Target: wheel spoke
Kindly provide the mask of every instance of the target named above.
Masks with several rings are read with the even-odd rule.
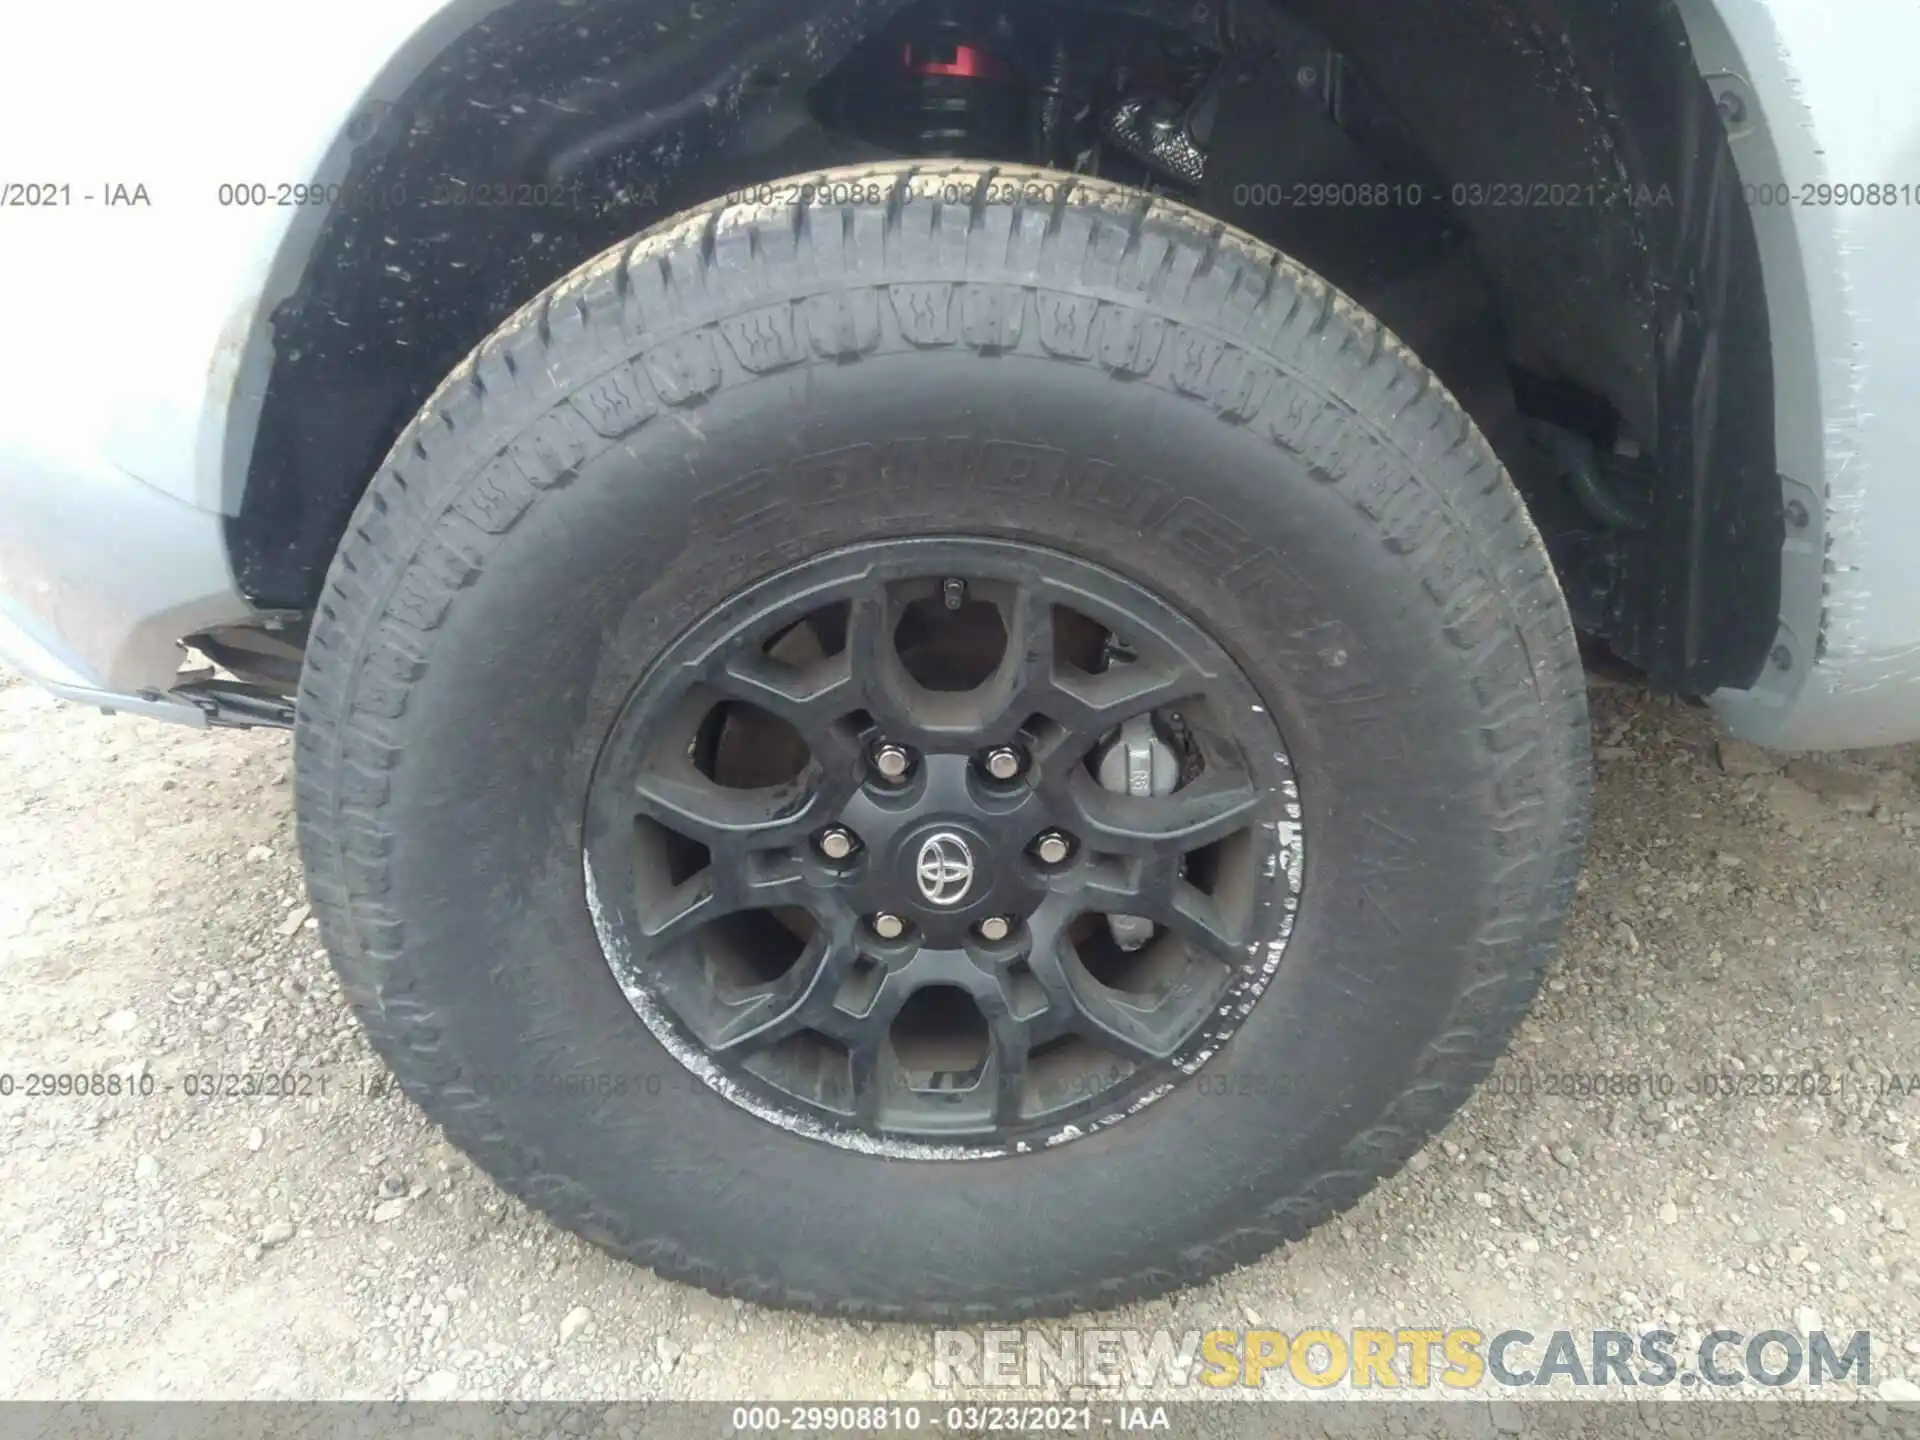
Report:
[[[1030,584],[1017,589],[1001,612],[1007,635],[1006,647],[997,669],[985,684],[999,712],[1016,702],[1047,693],[1055,667],[1055,619],[1053,602]],[[1025,712],[1014,718],[1025,719]]]
[[[1229,983],[1239,956],[1204,945],[1187,951],[1187,962],[1174,983],[1151,994],[1130,994],[1103,984],[1089,972],[1063,934],[1032,956],[1032,969],[1053,1002],[1046,1013],[1027,1022],[1033,1044],[1063,1033],[1073,1033],[1138,1066],[1161,1064],[1181,1049]],[[1151,904],[1142,891],[1126,888],[1112,893],[1123,898],[1129,913],[1140,913]]]
[[[893,1023],[908,996],[896,975],[885,975],[864,1010],[853,1010],[836,1003],[847,993],[857,949],[849,940],[835,950],[803,1007],[809,1024],[845,1048],[848,1056],[854,1117],[859,1124],[872,1125],[878,1117],[882,1094],[888,1081],[887,1046]]]
[[[1061,1034],[1077,1034],[1140,1064],[1157,1058],[1124,1016],[1113,1016],[1105,988],[1095,982],[1071,951],[1066,935],[1057,933],[1036,945],[1029,965],[1049,997],[1050,1007],[1044,1015],[1028,1022],[1028,1029],[1035,1041]]]
[[[1248,775],[1236,768],[1210,768],[1193,783],[1171,794],[1151,797],[1122,796],[1101,788],[1084,770],[1075,770],[1069,781],[1069,793],[1085,843],[1093,850],[1130,855],[1178,855],[1202,848],[1253,824],[1265,810],[1265,800]]]
[[[751,858],[736,864],[713,865],[686,879],[641,911],[640,924],[642,936],[654,947],[670,946],[704,925],[747,910],[769,909],[799,901],[806,889],[804,876],[797,866],[783,866],[769,873],[755,873]]]
[[[1204,681],[1180,666],[1142,660],[1117,662],[1097,674],[1061,664],[1056,657],[1056,603],[1034,586],[1023,586],[1003,613],[1009,640],[1000,668],[981,690],[982,729],[1010,733],[1037,712],[1058,727],[1053,734],[1041,737],[1043,756],[1069,749],[1077,758],[1129,718],[1203,693]]]
[[[867,1022],[860,1024],[853,1032],[854,1038],[848,1047],[854,1116],[859,1123],[871,1126],[878,1120],[890,1074],[886,1059],[887,1025],[875,1025],[870,1014]]]
[[[1032,1041],[1028,1026],[1002,1007],[987,1012],[991,1062],[987,1076],[993,1085],[992,1105],[993,1121],[997,1126],[1012,1126],[1021,1121],[1026,1088],[1027,1067]]]
[[[1007,642],[993,671],[971,690],[931,690],[910,675],[896,648],[894,627],[898,616],[885,592],[855,601],[849,623],[848,650],[869,709],[890,737],[926,749],[961,743],[975,746],[1014,739],[1027,717],[1043,706],[1037,702],[1052,694],[1054,632],[1052,603],[1032,586],[1012,590],[999,605]],[[1070,701],[1053,708],[1072,709]]]
[[[1203,954],[1229,965],[1238,965],[1244,958],[1243,942],[1239,931],[1229,923],[1212,897],[1182,879],[1172,890],[1170,906],[1162,913],[1142,912],[1166,927],[1189,946],[1190,953]]]
[[[651,818],[672,831],[707,847],[716,859],[743,851],[793,845],[806,835],[820,807],[804,779],[777,786],[746,790],[726,788],[705,777],[686,762],[641,772],[634,780],[633,797],[638,814]]]
[[[1155,1024],[1156,1013],[1126,1003],[1119,993],[1099,984],[1084,973],[1071,985],[1075,1014],[1068,1027],[1095,1044],[1140,1066],[1161,1063],[1173,1055],[1185,1037],[1172,1027]]]
[[[736,1054],[763,1049],[806,1029],[821,1003],[821,996],[833,986],[833,944],[824,929],[816,934],[784,977],[755,994],[711,1032],[706,1042],[716,1054]]]
[[[845,652],[800,667],[775,660],[755,651],[734,656],[710,682],[725,695],[770,711],[804,733],[817,728],[855,706],[858,698],[853,687],[850,660]]]
[[[1150,1006],[1131,1003],[1131,999],[1112,991],[1082,995],[1081,1015],[1096,1026],[1098,1043],[1115,1046],[1136,1061],[1159,1062],[1170,1058],[1186,1041],[1193,1028],[1203,1020],[1222,992],[1227,972],[1215,965],[1190,964],[1172,989],[1156,997]]]
[[[857,738],[838,721],[862,705],[865,698],[855,676],[852,652],[847,651],[800,667],[775,660],[755,650],[733,656],[710,683],[715,691],[727,698],[766,711],[792,727],[805,740],[817,764],[830,773],[858,758]]]
[[[1063,905],[1051,919],[1034,918],[1028,968],[1046,998],[1046,1009],[1027,1017],[1024,1026],[1029,1043],[1036,1046],[1072,1030],[1079,1005],[1067,969],[1065,952],[1068,942],[1057,920],[1070,912]]]
[[[1143,916],[1179,937],[1195,955],[1203,954],[1232,966],[1243,960],[1242,938],[1222,913],[1213,898],[1183,878],[1178,856],[1158,856],[1126,861],[1116,866],[1097,866],[1086,887],[1087,906],[1098,913]]]
[[[1054,604],[1032,586],[1017,587],[997,605],[1006,635],[1005,647],[993,671],[973,689],[960,692],[936,692],[917,687],[914,702],[921,729],[929,743],[961,738],[979,746],[1013,740],[1024,723],[1039,707],[1035,699],[1048,693],[1054,660]]]
[[[1050,748],[1069,751],[1077,758],[1126,721],[1155,709],[1187,700],[1199,692],[1200,682],[1188,673],[1143,662],[1117,663],[1098,675],[1050,665],[1045,681],[1031,696],[1032,708],[1061,727]]]
[[[885,586],[876,584],[855,597],[849,607],[845,646],[851,677],[869,712],[891,735],[915,728],[915,703],[919,689],[901,662],[895,642],[895,626],[898,619]]]

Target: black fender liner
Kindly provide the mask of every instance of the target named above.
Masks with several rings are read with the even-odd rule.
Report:
[[[1772,358],[1757,244],[1719,116],[1674,10],[1660,0],[1420,0],[1287,0],[1286,14],[1319,30],[1390,106],[1436,172],[1462,195],[1504,199],[1455,206],[1490,280],[1519,365],[1603,398],[1647,451],[1657,481],[1649,524],[1639,530],[1546,527],[1577,620],[1665,688],[1695,693],[1753,682],[1776,639],[1784,524],[1774,458]],[[804,93],[906,0],[731,0],[694,8],[674,0],[476,3],[469,23],[381,89],[401,99],[370,105],[352,126],[351,194],[324,222],[297,290],[273,312],[274,361],[247,474],[228,538],[242,589],[262,606],[309,609],[357,498],[401,426],[458,360],[515,306],[605,245],[728,187],[867,157],[854,141],[824,132],[805,110]],[[1186,24],[1193,7],[1164,0],[1072,0]],[[1588,203],[1527,203],[1538,187],[1591,194]],[[1268,0],[1241,0],[1236,11],[1252,33]]]

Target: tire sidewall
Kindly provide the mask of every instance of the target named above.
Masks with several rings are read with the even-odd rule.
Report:
[[[1113,380],[1096,370],[963,352],[919,352],[864,375],[852,368],[760,378],[717,395],[687,426],[661,425],[588,465],[528,515],[449,614],[408,705],[407,755],[391,774],[396,837],[388,901],[406,920],[410,994],[430,1000],[441,1049],[499,1126],[634,1235],[681,1235],[722,1269],[781,1275],[787,1287],[991,1301],[1022,1291],[1067,1291],[1203,1243],[1333,1162],[1358,1128],[1384,1114],[1448,1019],[1486,914],[1494,852],[1460,840],[1482,773],[1484,709],[1455,669],[1416,576],[1383,545],[1376,525],[1306,466],[1204,411],[1116,402]],[[666,1053],[630,1010],[601,954],[582,887],[580,818],[599,745],[636,680],[670,640],[723,600],[785,566],[853,543],[932,533],[987,534],[1047,544],[1128,575],[1208,625],[1273,706],[1301,781],[1307,858],[1303,904],[1279,974],[1240,1032],[1195,1082],[1125,1124],[1053,1150],[1000,1160],[914,1163],[871,1158],[783,1132],[733,1106]],[[955,421],[952,393],[989,420]]]

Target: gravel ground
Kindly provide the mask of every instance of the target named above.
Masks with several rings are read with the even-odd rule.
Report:
[[[0,1398],[58,1397],[937,1398],[928,1331],[811,1319],[718,1300],[616,1263],[499,1193],[405,1101],[379,1092],[382,1073],[346,1011],[308,919],[291,836],[289,747],[283,735],[187,732],[68,707],[0,675],[0,1073],[17,1079],[0,1101]],[[1208,1287],[1085,1322],[1105,1326],[1509,1326],[1871,1330],[1882,1398],[1920,1398],[1920,1010],[1913,1002],[1920,917],[1920,749],[1793,759],[1718,744],[1704,712],[1629,689],[1594,690],[1600,778],[1592,859],[1566,945],[1538,1006],[1494,1082],[1407,1171],[1307,1241]],[[188,1098],[186,1075],[288,1070],[326,1085],[303,1099]],[[1667,1098],[1547,1095],[1551,1077],[1600,1071],[1673,1077]],[[112,1072],[155,1089],[146,1097],[27,1097],[27,1074]],[[1817,1095],[1700,1094],[1695,1079],[1805,1073]]]

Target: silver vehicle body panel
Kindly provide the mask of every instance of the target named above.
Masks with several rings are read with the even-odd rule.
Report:
[[[370,103],[394,100],[452,36],[499,0],[340,0],[302,22],[254,0],[198,0],[189,8],[116,7],[114,46],[97,45],[98,14],[80,7],[34,7],[9,21],[20,55],[88,54],[90,104],[74,105],[72,75],[60,66],[20,67],[0,95],[0,180],[70,184],[75,203],[58,209],[0,211],[0,309],[12,337],[0,367],[0,656],[64,695],[194,721],[201,712],[164,698],[182,635],[247,616],[227,558],[223,519],[238,509],[271,356],[273,307],[296,288],[324,215],[317,207],[220,206],[219,185],[344,179],[350,122]],[[1920,206],[1755,205],[1773,328],[1779,462],[1791,526],[1777,662],[1755,688],[1711,697],[1731,731],[1767,745],[1836,748],[1920,739],[1920,291],[1911,268],[1920,250]],[[1733,151],[1747,184],[1883,183],[1920,188],[1920,95],[1906,71],[1920,44],[1920,9],[1889,3],[1837,7],[1828,0],[1682,0],[1681,9],[1710,85],[1727,96]],[[111,185],[145,186],[150,206],[107,206]]]
[[[324,215],[317,207],[220,206],[222,182],[310,182],[344,174],[347,124],[388,72],[411,79],[438,48],[440,31],[469,18],[432,0],[341,0],[295,24],[285,9],[244,0],[198,0],[189,8],[114,6],[112,46],[98,44],[102,15],[85,7],[28,6],[6,22],[15,55],[87,55],[84,103],[76,103],[72,69],[52,62],[17,66],[0,92],[0,182],[70,186],[70,205],[0,210],[0,308],[10,339],[0,358],[0,657],[60,693],[116,708],[204,724],[200,708],[161,699],[180,663],[180,637],[250,615],[229,564],[223,519],[237,511],[271,356],[271,311],[295,286]],[[144,189],[149,204],[109,205],[115,186]]]
[[[1725,724],[1748,739],[1781,747],[1846,748],[1920,739],[1920,276],[1920,205],[1842,206],[1798,203],[1802,185],[1890,183],[1920,189],[1920,90],[1911,82],[1910,59],[1920,41],[1920,10],[1901,4],[1834,5],[1830,0],[1683,0],[1681,7],[1702,69],[1717,90],[1733,84],[1747,118],[1732,127],[1732,151],[1748,186],[1788,185],[1794,203],[1753,205],[1773,325],[1779,463],[1789,503],[1804,506],[1809,523],[1791,530],[1785,556],[1782,645],[1790,668],[1775,667],[1755,689],[1713,697]]]

